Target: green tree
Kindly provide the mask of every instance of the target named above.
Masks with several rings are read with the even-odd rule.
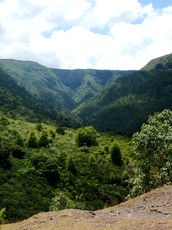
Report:
[[[122,166],[123,163],[122,158],[121,151],[119,146],[117,142],[114,142],[112,146],[111,150],[110,154],[111,152],[111,159],[114,164],[118,166]]]
[[[38,123],[36,126],[36,128],[38,131],[42,131],[43,127],[41,123]]]
[[[27,147],[33,148],[37,148],[38,146],[38,141],[36,136],[34,132],[32,132],[29,137],[27,145],[29,146]]]
[[[49,138],[48,137],[48,133],[44,131],[43,133],[42,131],[42,134],[39,140],[39,147],[48,147],[50,142]]]
[[[22,147],[24,146],[24,141],[20,134],[18,134],[16,140],[16,144]]]
[[[10,156],[10,152],[8,148],[3,146],[0,146],[0,167],[2,167],[4,169],[10,169],[12,167],[9,156]]]
[[[0,209],[0,224],[3,224],[5,219],[5,213],[6,209],[5,208],[1,208],[3,209]]]
[[[89,127],[86,127],[78,129],[78,133],[76,138],[76,142],[78,147],[86,146],[89,147],[98,145],[98,143],[96,137],[96,130],[91,126],[87,126]]]
[[[24,159],[25,153],[25,151],[21,146],[17,145],[11,145],[9,148],[10,153],[11,153],[14,158],[23,159]]]
[[[147,124],[143,124],[140,132],[136,133],[133,137],[133,141],[135,148],[135,150],[132,155],[135,161],[135,176],[133,181],[134,185],[132,192],[133,195],[144,192],[148,191],[152,187],[157,186],[166,182],[172,180],[170,173],[172,169],[172,111],[168,110],[164,110],[163,112],[155,114],[154,116],[150,116]]]
[[[60,134],[61,135],[65,135],[65,128],[63,127],[57,127],[56,129],[56,133]]]

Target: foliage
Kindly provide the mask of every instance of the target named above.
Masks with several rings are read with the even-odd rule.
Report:
[[[99,145],[89,147],[85,146],[80,148],[76,144],[76,139],[78,135],[78,130],[66,128],[65,135],[59,135],[58,138],[51,139],[48,146],[44,149],[36,144],[36,148],[28,147],[28,141],[33,134],[39,141],[44,131],[48,136],[48,141],[50,132],[56,132],[56,126],[42,122],[43,131],[37,129],[37,123],[27,122],[23,120],[13,119],[6,117],[8,124],[1,130],[0,137],[1,142],[0,149],[0,209],[6,207],[6,221],[14,221],[26,218],[38,212],[52,210],[58,210],[64,208],[76,208],[93,210],[118,203],[124,199],[128,192],[128,185],[126,182],[126,172],[124,167],[115,167],[113,166],[107,146],[110,146],[113,138],[111,134],[102,134],[98,133],[91,127],[85,127],[86,130],[94,134]],[[122,151],[126,155],[129,147],[128,140],[122,137],[116,137]],[[16,145],[16,135],[22,137],[24,147]]]
[[[166,108],[172,108],[171,104],[172,96],[171,92],[172,90],[172,71],[167,71],[163,71],[155,72],[135,71],[126,76],[121,77],[114,81],[99,94],[91,100],[85,104],[77,110],[78,114],[83,118],[86,125],[93,125],[97,130],[104,131],[112,131],[119,134],[131,136],[135,132],[136,132],[147,119],[149,115],[153,114],[155,112],[161,111]]]
[[[77,142],[78,147],[86,146],[89,147],[98,145],[98,143],[96,137],[96,130],[91,126],[87,126],[89,127],[86,127],[78,129],[78,134],[76,140],[76,144]]]
[[[65,135],[65,128],[60,126],[61,127],[57,127],[56,129],[56,133],[60,134],[61,135]]]
[[[31,95],[35,97],[44,102],[45,105],[58,108],[60,107],[64,107],[72,109],[75,105],[75,103],[72,99],[70,90],[62,84],[56,76],[52,73],[51,69],[49,69],[37,63],[33,62],[13,60],[0,60],[0,67],[19,83],[19,84],[24,86]]]
[[[172,70],[172,54],[170,54],[160,57],[156,58],[152,60],[144,67],[143,66],[143,70],[148,71],[157,71]]]
[[[50,205],[50,211],[56,211],[65,209],[70,208],[74,208],[74,206],[75,206],[73,201],[63,192],[60,191],[57,196],[56,194],[54,198],[53,196],[53,198]]]
[[[5,213],[6,209],[5,208],[1,208],[3,209],[0,209],[0,224],[3,224],[4,222],[5,217]]]
[[[9,149],[8,151],[7,147],[4,147],[3,145],[1,146],[0,147],[0,167],[2,167],[4,169],[10,169],[12,166],[9,158],[10,154]]]
[[[34,154],[32,155],[30,160],[32,165],[35,169],[37,174],[42,177],[46,179],[49,184],[53,186],[57,185],[60,179],[59,172],[58,162],[56,158],[53,158],[44,153],[40,153],[42,154]]]
[[[11,145],[9,148],[10,153],[11,153],[14,158],[23,159],[25,155],[25,151],[21,146],[17,145]]]
[[[111,149],[111,159],[114,164],[118,166],[122,166],[123,163],[122,158],[121,151],[119,146],[117,142],[114,142]]]
[[[171,173],[172,169],[172,150],[171,152],[172,146],[172,112],[169,110],[164,110],[163,112],[155,114],[154,116],[150,116],[147,124],[143,124],[141,131],[134,135],[133,140],[135,146],[135,150],[133,153],[133,157],[136,161],[135,168],[136,166],[134,182],[134,187],[132,193],[135,194],[141,193],[147,191],[154,186],[161,185],[167,182],[172,181]]]
[[[48,133],[44,131],[44,133],[43,131],[39,140],[39,144],[38,142],[39,147],[48,147],[50,142],[51,142],[51,139],[49,139],[48,134]]]
[[[33,148],[37,148],[38,146],[38,141],[35,133],[33,132],[32,132],[29,137],[27,145],[29,146],[27,147]]]

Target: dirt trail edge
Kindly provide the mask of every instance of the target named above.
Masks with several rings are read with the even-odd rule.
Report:
[[[99,229],[104,230],[172,230],[172,185],[168,185],[145,194],[113,207],[108,208],[93,212],[89,211],[76,210],[72,209],[55,212],[40,213],[28,219],[18,223],[6,225],[1,225],[0,230],[65,230],[95,230]]]

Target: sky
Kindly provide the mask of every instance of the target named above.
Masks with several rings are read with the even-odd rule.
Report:
[[[86,68],[99,69],[119,69],[123,70],[130,69],[140,69],[151,59],[165,54],[172,53],[172,0],[71,0],[0,0],[0,58],[5,58],[36,61],[48,67],[68,69]]]

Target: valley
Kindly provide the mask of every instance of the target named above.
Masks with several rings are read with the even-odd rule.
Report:
[[[58,229],[67,229],[66,224],[73,222],[73,229],[82,229],[82,220],[86,230],[88,225],[91,229],[125,229],[129,221],[135,230],[142,223],[144,227],[149,225],[156,230],[158,217],[163,217],[157,224],[167,226],[161,229],[170,229],[171,223],[167,217],[171,217],[171,202],[170,198],[165,206],[161,205],[162,197],[166,194],[168,198],[171,194],[172,168],[172,74],[171,66],[172,62],[172,54],[152,60],[140,70],[121,71],[117,70],[106,70],[80,69],[74,70],[54,69],[46,67],[34,62],[5,59],[0,59],[0,196],[0,224],[17,222],[31,217],[31,219],[12,225],[2,225],[2,229],[40,229],[43,222]],[[160,197],[160,207],[152,201],[156,195]],[[140,197],[133,198],[151,190],[153,191]],[[63,225],[58,225],[59,217]],[[53,220],[53,226],[49,223],[49,219]],[[163,187],[158,190],[154,190],[158,187]],[[153,202],[152,207],[148,204]]]

